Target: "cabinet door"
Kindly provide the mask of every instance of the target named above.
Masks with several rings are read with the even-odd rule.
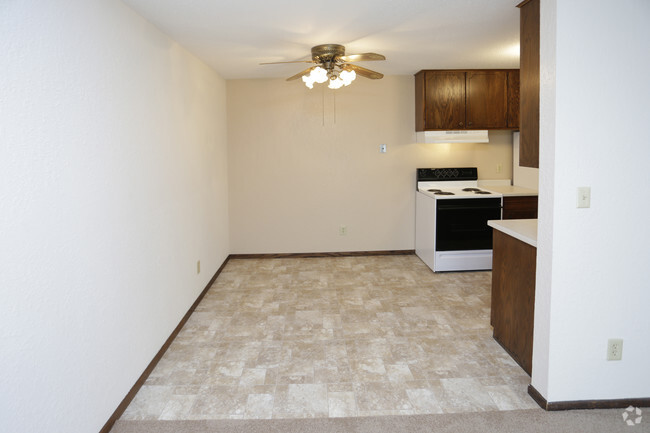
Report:
[[[507,126],[511,129],[518,129],[519,127],[520,106],[519,102],[520,96],[520,75],[519,70],[508,71],[508,103]]]
[[[465,72],[445,71],[427,71],[425,75],[425,129],[442,130],[465,129]]]
[[[536,248],[494,229],[493,245],[492,293],[491,304],[491,323],[493,327],[493,336],[508,352],[519,365],[530,375],[532,368],[533,332],[534,318],[536,261]]]
[[[520,79],[521,83],[520,100],[520,153],[519,162],[521,166],[539,168],[539,84],[540,62],[539,55],[540,33],[540,5],[539,0],[530,0],[520,4]]]
[[[507,128],[507,109],[508,105],[507,94],[507,72],[503,71],[468,71],[466,79],[466,88],[467,92],[466,97],[466,113],[467,129],[480,129]]]

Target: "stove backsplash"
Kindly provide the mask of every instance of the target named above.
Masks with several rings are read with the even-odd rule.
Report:
[[[453,167],[477,167],[479,180],[490,179],[512,179],[513,160],[512,131],[490,130],[489,135],[489,143],[440,143],[418,144],[418,152],[417,167],[430,167],[434,168]]]

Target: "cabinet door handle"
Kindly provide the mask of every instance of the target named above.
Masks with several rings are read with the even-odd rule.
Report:
[[[462,121],[457,124],[462,127],[463,126],[463,122]]]
[[[470,121],[469,123],[468,121],[468,126],[470,126],[474,123]]]

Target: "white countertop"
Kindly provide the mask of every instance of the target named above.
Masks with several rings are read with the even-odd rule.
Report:
[[[488,221],[488,226],[489,226],[526,243],[536,248],[537,246],[537,219],[511,219],[509,220],[492,220]]]
[[[522,187],[510,185],[484,185],[483,189],[497,193],[501,193],[504,197],[513,196],[538,196],[538,191]]]

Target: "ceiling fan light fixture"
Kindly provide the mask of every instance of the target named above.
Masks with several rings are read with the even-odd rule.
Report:
[[[383,78],[383,74],[354,64],[351,62],[385,60],[385,56],[375,53],[365,53],[349,55],[345,55],[345,47],[337,44],[325,44],[312,47],[311,51],[312,55],[312,60],[305,60],[281,62],[261,63],[262,64],[287,63],[310,63],[317,64],[286,79],[287,81],[291,81],[301,78],[308,88],[313,89],[314,83],[322,83],[329,81],[328,87],[332,89],[337,89],[351,84],[358,75],[370,79],[379,79]]]
[[[352,70],[343,70],[336,76],[332,75],[329,82],[328,87],[331,89],[337,89],[346,86],[350,85],[356,77],[356,73]]]
[[[344,69],[339,75],[340,79],[343,80],[344,85],[347,86],[353,82],[356,78],[356,73],[354,70],[350,70]]]
[[[344,83],[342,79],[338,77],[334,78],[329,80],[328,88],[332,89],[336,89],[340,88],[344,86]]]
[[[323,83],[328,80],[327,71],[319,66],[317,66],[311,70],[309,74],[301,76],[303,81],[308,88],[312,89],[314,83]]]

